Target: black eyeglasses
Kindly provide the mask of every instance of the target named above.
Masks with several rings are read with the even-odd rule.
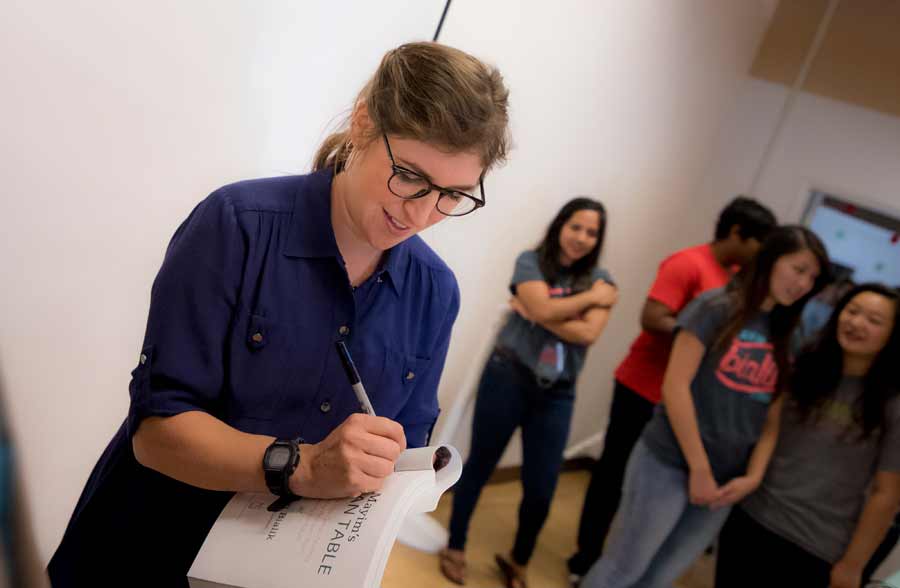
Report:
[[[397,165],[394,159],[386,134],[382,133],[393,172],[388,181],[388,188],[394,195],[405,200],[412,200],[422,198],[434,191],[438,192],[439,196],[436,206],[438,211],[446,216],[460,217],[470,213],[485,205],[485,200],[483,182],[483,176],[479,178],[480,199],[470,194],[461,191],[444,188],[433,184],[430,180],[419,173]]]

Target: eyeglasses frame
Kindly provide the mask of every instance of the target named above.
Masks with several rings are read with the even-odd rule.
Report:
[[[484,172],[479,178],[480,199],[471,194],[457,190],[447,189],[435,184],[422,174],[404,167],[397,164],[394,158],[386,133],[382,133],[388,155],[391,161],[392,174],[388,179],[387,184],[389,191],[397,197],[406,200],[414,200],[422,198],[435,191],[439,193],[438,202],[434,205],[438,211],[445,216],[456,217],[464,216],[472,213],[486,205],[486,198],[483,184]],[[428,186],[411,196],[403,196],[396,193],[391,187],[391,182],[395,176],[401,173],[421,178]],[[447,214],[439,208],[438,204],[443,196],[451,194],[456,194],[469,199],[475,203],[475,207],[471,210],[460,214]]]

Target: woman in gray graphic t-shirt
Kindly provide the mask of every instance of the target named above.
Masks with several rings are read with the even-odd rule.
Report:
[[[522,428],[522,480],[523,494],[514,544],[511,553],[494,557],[509,586],[525,587],[526,567],[535,549],[537,537],[547,517],[560,470],[574,404],[575,385],[588,348],[598,338],[605,327],[618,294],[609,273],[597,267],[607,223],[606,210],[599,201],[581,197],[566,203],[551,223],[539,248],[519,254],[510,284],[512,312],[497,337],[495,347],[482,372],[475,403],[470,453],[454,491],[448,546],[439,553],[440,570],[452,583],[463,584],[466,578],[465,548],[470,520],[482,489],[501,457],[515,429]]]
[[[867,284],[856,287],[841,299],[815,347],[799,356],[788,388],[778,443],[761,487],[735,510],[721,534],[716,586],[726,588],[791,585],[812,588],[859,588],[862,584],[864,567],[884,537],[900,504],[900,372],[895,364],[900,355],[900,329],[898,325],[898,292],[881,285]]]
[[[668,588],[714,539],[727,518],[730,506],[754,490],[761,480],[775,443],[780,402],[776,398],[787,371],[790,336],[806,301],[822,287],[829,262],[822,242],[805,227],[787,226],[772,230],[749,269],[726,289],[712,290],[693,300],[677,318],[677,330],[662,389],[663,401],[632,452],[626,471],[618,524],[603,555],[583,579],[582,588]]]

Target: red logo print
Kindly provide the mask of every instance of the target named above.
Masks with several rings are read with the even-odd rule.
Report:
[[[553,346],[547,345],[542,351],[539,357],[539,362],[546,364],[555,365],[557,362],[557,355],[556,350]]]
[[[570,295],[572,291],[571,287],[553,287],[549,289],[549,294],[551,298],[564,297]]]
[[[773,345],[768,342],[757,342],[741,341],[736,338],[728,351],[722,358],[715,375],[721,383],[732,390],[749,394],[772,394],[775,388],[778,372],[772,353]]]

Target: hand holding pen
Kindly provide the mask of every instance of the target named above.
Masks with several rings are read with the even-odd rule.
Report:
[[[357,496],[363,493],[379,490],[387,476],[394,472],[394,464],[402,451],[406,449],[406,440],[402,425],[392,420],[376,416],[344,342],[338,342],[337,349],[352,389],[363,412],[351,415],[318,444],[301,446],[301,457],[300,464],[290,482],[292,491],[297,495],[313,498],[333,498]]]
[[[348,379],[364,413],[375,417],[375,411],[364,388],[356,367],[343,340],[336,341],[336,348]]]

